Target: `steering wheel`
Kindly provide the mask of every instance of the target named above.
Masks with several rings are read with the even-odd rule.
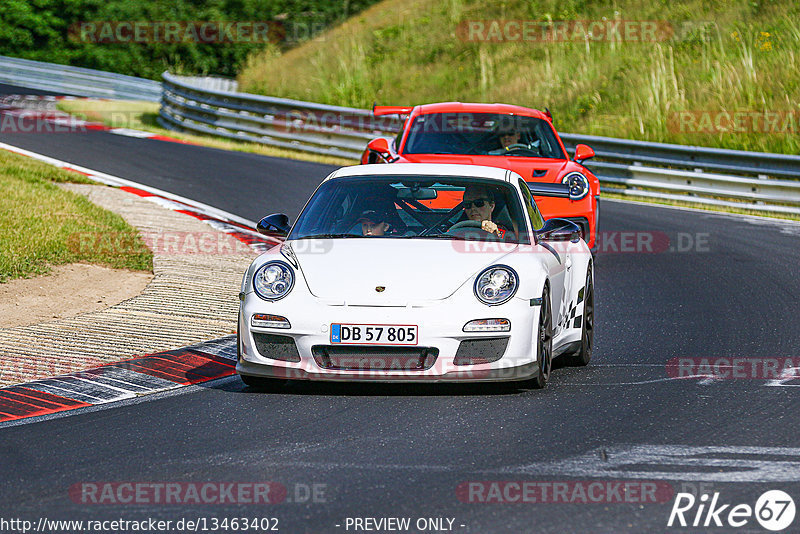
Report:
[[[482,229],[482,221],[464,220],[453,225],[446,233],[450,235],[456,235],[463,234],[467,235],[472,233],[474,231],[468,229],[478,228],[487,235],[498,241],[506,241],[510,239],[513,241],[515,238],[515,234],[502,226],[497,227],[505,231],[502,237],[492,232],[488,232]]]
[[[515,148],[520,149],[526,149],[531,150],[531,149],[528,145],[520,143],[516,143],[503,148],[507,151],[511,151],[510,150]]]
[[[481,228],[483,222],[472,220],[465,220],[456,223],[447,230],[447,233],[451,233],[454,230],[471,227],[477,228]]]

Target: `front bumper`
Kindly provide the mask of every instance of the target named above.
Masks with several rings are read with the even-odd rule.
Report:
[[[465,369],[449,371],[441,375],[412,375],[408,373],[401,375],[371,371],[329,371],[309,369],[294,367],[289,368],[281,365],[257,364],[240,359],[236,366],[237,373],[244,375],[270,378],[324,381],[357,382],[403,382],[407,383],[434,382],[484,382],[523,381],[537,376],[538,366],[536,362],[532,362],[515,367],[490,369],[483,371]]]
[[[491,307],[480,304],[471,294],[469,299],[455,295],[439,302],[401,306],[363,306],[326,304],[311,295],[294,295],[290,302],[267,303],[250,292],[242,303],[239,318],[239,357],[236,368],[240,374],[251,376],[305,380],[385,382],[462,382],[517,381],[533,378],[538,372],[534,325],[538,325],[539,307],[525,299],[515,298],[503,305]],[[382,345],[365,346],[333,344],[330,338],[331,323],[418,325],[418,348],[429,348],[435,357],[431,364],[418,368],[374,368],[324,368],[319,361],[320,350],[328,347],[362,349],[372,354],[380,354]],[[462,341],[493,339],[507,338],[501,357],[494,362],[456,365],[456,356]],[[259,352],[253,334],[269,334],[289,337],[294,341],[300,361],[283,361]],[[510,332],[463,332],[463,327],[469,320],[503,317],[511,321]],[[292,324],[290,329],[260,328],[250,326],[249,321],[255,312],[286,316]],[[393,349],[387,351],[386,361],[392,360]]]

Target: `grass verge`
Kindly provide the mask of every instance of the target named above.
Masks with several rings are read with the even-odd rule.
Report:
[[[59,188],[56,183],[94,183],[84,177],[20,155],[0,150],[0,189],[4,197],[0,205],[0,282],[47,273],[51,265],[84,262],[141,271],[152,271],[152,254],[133,227],[127,224],[120,216],[93,204],[81,195]],[[123,253],[111,247],[95,247],[77,246],[79,236],[94,236],[112,235],[130,245]]]
[[[163,128],[157,121],[159,104],[152,102],[89,100],[62,101],[58,103],[58,109],[82,119],[101,123],[113,128],[125,128],[141,130],[170,137],[204,146],[226,150],[254,153],[266,156],[277,157],[341,166],[353,165],[357,161],[349,159],[290,150],[253,143],[241,142],[210,136],[180,132]]]

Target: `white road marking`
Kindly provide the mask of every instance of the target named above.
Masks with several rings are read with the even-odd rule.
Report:
[[[507,473],[523,473],[533,475],[562,475],[574,477],[639,479],[728,482],[795,482],[800,480],[800,448],[741,446],[636,445],[625,445],[611,447],[561,461],[530,464],[507,469]],[[759,459],[758,456],[773,456],[781,459]]]
[[[108,130],[109,133],[131,137],[140,138],[149,138],[154,136],[158,134],[156,134],[149,132],[125,128],[115,128]]]
[[[234,458],[220,455],[213,460],[222,464],[241,464],[276,467],[307,468],[317,471],[344,469],[426,472],[469,472],[486,476],[516,476],[585,478],[666,480],[671,481],[700,481],[734,483],[793,482],[800,480],[800,448],[741,446],[634,445],[620,445],[592,451],[567,459],[544,461],[509,467],[471,470],[463,464],[376,463],[368,461],[339,462],[285,459],[264,457],[263,452],[245,453]],[[764,459],[757,456],[770,456],[774,459]],[[293,456],[293,451],[284,453]]]
[[[768,387],[800,387],[800,383],[792,384],[788,384],[788,382],[800,379],[800,367],[792,367],[784,370],[783,374],[781,378],[770,380],[764,385]]]
[[[559,382],[559,385],[582,386],[616,386],[639,385],[689,379],[700,379],[697,385],[706,385],[718,381],[717,378],[706,375],[690,375],[692,376],[671,377],[629,382]]]

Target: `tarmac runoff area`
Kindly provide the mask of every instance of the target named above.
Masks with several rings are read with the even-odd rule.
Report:
[[[240,282],[245,271],[257,252],[236,238],[192,216],[174,211],[148,199],[117,188],[100,185],[64,184],[65,188],[86,196],[92,202],[118,214],[138,230],[153,252],[153,277],[139,295],[104,309],[27,325],[0,329],[0,387],[89,369],[105,364],[156,352],[175,349],[235,333]],[[113,241],[113,236],[79,235],[72,241],[71,246],[108,246],[125,248],[126,244]],[[51,298],[60,299],[56,292]]]

